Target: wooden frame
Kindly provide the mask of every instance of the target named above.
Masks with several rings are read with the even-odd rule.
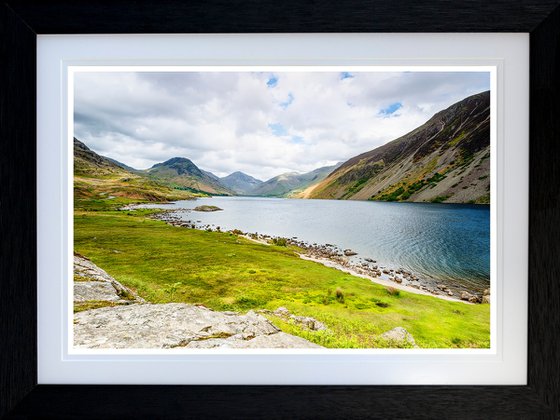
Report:
[[[226,417],[345,418],[558,418],[560,414],[560,240],[560,171],[554,165],[560,150],[560,0],[494,1],[473,0],[458,2],[439,0],[394,2],[377,0],[334,2],[208,1],[163,0],[156,2],[126,0],[77,2],[71,0],[27,1],[6,1],[0,7],[0,180],[1,184],[0,207],[1,244],[0,263],[0,415],[16,418],[136,418]],[[528,386],[373,386],[369,387],[331,386],[296,387],[216,386],[97,386],[37,385],[36,286],[36,49],[36,34],[107,33],[229,33],[296,32],[411,32],[420,29],[426,32],[530,32],[531,59],[530,110],[529,354]]]

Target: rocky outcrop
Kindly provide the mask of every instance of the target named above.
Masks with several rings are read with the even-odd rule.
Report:
[[[411,347],[416,348],[418,347],[413,337],[405,328],[401,327],[396,327],[380,335],[380,337],[387,341],[393,347]]]
[[[123,306],[108,307],[75,313],[74,322],[74,344],[76,348],[109,348],[114,349],[135,348],[313,348],[321,347],[308,341],[282,332],[264,317],[252,311],[244,315],[233,312],[218,312],[204,307],[181,303],[171,303],[167,304],[139,304]]]
[[[85,257],[78,255],[74,255],[74,298],[75,308],[90,302],[106,307],[87,310],[76,309],[74,317],[74,344],[76,348],[173,348],[177,347],[198,348],[315,348],[321,347],[304,339],[284,333],[262,316],[252,311],[244,315],[234,312],[219,312],[200,306],[181,303],[157,304],[146,304],[144,300]],[[297,317],[295,318],[313,330],[322,329],[322,324],[312,318]]]
[[[292,314],[287,308],[283,307],[280,307],[275,310],[276,311],[264,310],[257,311],[259,312],[273,315],[278,317],[284,320],[292,323],[304,329],[311,331],[317,331],[326,330],[327,328],[323,323],[311,317],[300,316]]]
[[[86,258],[80,255],[74,255],[74,303],[83,303],[89,301],[103,301],[115,304],[127,304],[144,302],[144,300],[112,277],[106,272]]]

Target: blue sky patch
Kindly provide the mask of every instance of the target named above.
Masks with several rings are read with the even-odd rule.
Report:
[[[402,107],[402,103],[398,102],[396,102],[391,104],[385,108],[380,110],[379,115],[386,117],[389,117]]]
[[[287,135],[287,131],[285,127],[282,124],[278,123],[274,123],[272,124],[268,124],[268,125],[271,130],[273,135],[278,136],[283,136]]]
[[[284,109],[286,109],[294,100],[294,95],[293,97],[292,93],[289,93],[286,101],[280,103],[280,106]]]
[[[291,143],[294,144],[302,144],[304,142],[302,137],[300,136],[292,136],[291,139]]]
[[[341,72],[340,77],[341,81],[342,80],[350,78],[354,78],[354,75],[350,74],[352,73],[346,72]]]
[[[267,86],[270,88],[272,88],[276,86],[278,81],[278,77],[273,75],[271,75],[267,82]]]

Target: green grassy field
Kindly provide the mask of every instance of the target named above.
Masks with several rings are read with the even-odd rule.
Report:
[[[337,348],[360,348],[385,347],[390,344],[379,338],[379,334],[398,326],[406,328],[414,337],[419,346],[425,348],[489,348],[489,305],[469,305],[401,291],[396,294],[390,294],[385,287],[322,265],[299,258],[293,249],[280,246],[258,244],[230,233],[210,232],[174,227],[147,217],[149,210],[123,211],[110,211],[99,209],[95,212],[79,210],[75,211],[75,251],[87,257],[125,285],[131,288],[147,301],[155,303],[175,302],[198,303],[216,310],[231,310],[244,312],[250,309],[276,309],[282,305],[297,315],[311,316],[328,325],[328,331],[310,332],[272,316],[271,320],[285,332],[300,336],[323,346]]]

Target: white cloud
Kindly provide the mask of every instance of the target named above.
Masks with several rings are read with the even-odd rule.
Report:
[[[137,168],[145,168],[175,156],[189,157],[200,167],[221,176],[240,170],[263,180],[287,171],[306,171],[347,159],[376,147],[407,133],[425,122],[435,113],[472,94],[489,89],[489,73],[352,72],[352,77],[342,77],[340,72],[317,72],[233,73],[208,72],[204,73],[77,73],[75,81],[75,136],[97,152]],[[388,117],[381,112],[397,103],[402,106]],[[266,84],[272,78],[278,79],[274,83]]]

